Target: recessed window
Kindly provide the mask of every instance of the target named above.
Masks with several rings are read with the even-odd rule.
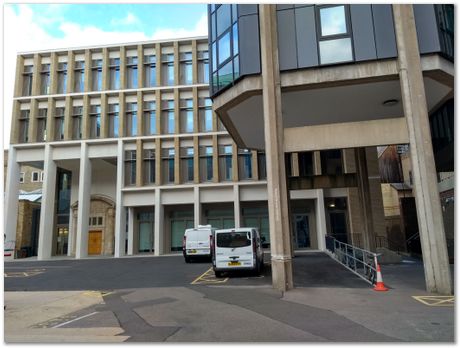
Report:
[[[31,182],[39,182],[39,172],[34,171],[33,173],[32,171]]]
[[[319,43],[320,47],[320,54],[321,64],[328,64],[352,60],[353,58],[351,43],[351,38],[345,38],[343,39],[331,40],[323,41]]]

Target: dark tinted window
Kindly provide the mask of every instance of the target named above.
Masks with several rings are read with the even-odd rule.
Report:
[[[224,248],[236,248],[250,246],[251,244],[251,232],[230,232],[226,233],[217,233],[217,246]]]

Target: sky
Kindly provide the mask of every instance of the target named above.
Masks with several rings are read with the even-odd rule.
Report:
[[[3,140],[4,148],[9,147],[9,140],[16,60],[16,56],[19,52],[96,45],[102,45],[161,39],[169,39],[207,35],[207,19],[206,4],[191,3],[183,4],[164,3],[160,4],[125,4],[109,3],[59,4],[15,3],[3,5],[3,115]]]

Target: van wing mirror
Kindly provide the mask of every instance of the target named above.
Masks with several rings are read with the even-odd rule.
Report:
[[[266,240],[267,239],[263,236],[261,237],[261,241],[264,243]]]

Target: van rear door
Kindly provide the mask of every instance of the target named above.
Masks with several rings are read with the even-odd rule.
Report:
[[[216,263],[215,267],[219,269],[244,268],[249,268],[254,266],[253,258],[252,235],[251,230],[245,231],[228,231],[216,233],[215,244],[216,256],[215,254]]]
[[[211,231],[206,229],[199,229],[191,231],[187,236],[186,243],[186,255],[210,255],[210,239]]]

